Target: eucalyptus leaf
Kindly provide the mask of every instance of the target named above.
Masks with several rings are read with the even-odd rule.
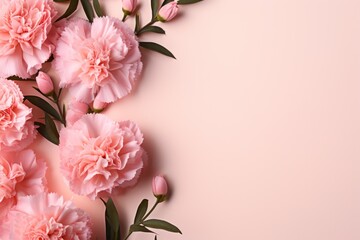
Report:
[[[76,10],[78,6],[79,0],[70,0],[69,6],[68,7],[64,14],[59,18],[55,21],[60,21],[60,20],[68,17],[72,15]]]
[[[63,123],[64,123],[61,117],[57,111],[47,102],[43,99],[37,96],[24,96],[24,99],[29,101],[30,102],[34,105],[41,109],[53,117],[57,120]]]
[[[160,53],[166,56],[171,57],[175,59],[176,59],[174,55],[167,49],[159,44],[152,42],[139,42],[139,45],[144,48]]]
[[[203,1],[201,0],[179,0],[178,3],[180,5],[192,4],[197,3]]]
[[[143,226],[139,225],[131,225],[130,230],[132,232],[141,232],[154,233],[154,232],[150,230]]]
[[[137,209],[137,210],[134,220],[134,224],[140,223],[142,219],[145,215],[147,211],[148,207],[148,201],[147,199],[143,199],[139,205]]]
[[[104,12],[99,2],[99,0],[93,0],[93,3],[95,11],[98,17],[100,17],[105,16]]]
[[[89,21],[89,22],[93,22],[93,20],[95,16],[92,5],[91,4],[89,0],[80,0],[85,13]]]
[[[147,26],[143,28],[139,31],[138,32],[137,34],[140,35],[141,33],[150,32],[162,34],[165,34],[165,32],[161,27],[155,26]]]
[[[48,133],[47,129],[46,128],[45,124],[38,122],[33,123],[37,126],[37,130],[43,137],[51,142],[56,145],[59,145],[59,139],[58,139],[52,135]]]
[[[160,0],[151,0],[152,17],[152,19],[155,19],[156,18],[159,6],[159,2],[158,1]]]
[[[119,239],[120,229],[120,224],[117,210],[111,198],[110,197],[106,203],[106,209],[105,213],[106,225],[106,239],[109,240],[117,240]]]
[[[159,229],[165,230],[171,232],[178,233],[182,234],[182,232],[174,225],[166,221],[157,219],[151,219],[143,222],[143,224],[145,227]]]

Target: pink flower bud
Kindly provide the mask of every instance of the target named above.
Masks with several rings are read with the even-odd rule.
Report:
[[[36,80],[38,87],[42,93],[46,95],[50,95],[54,90],[54,86],[52,81],[49,75],[41,71],[38,73],[38,77],[37,75]]]
[[[174,18],[177,14],[178,10],[178,6],[177,1],[174,1],[167,4],[160,8],[159,12],[157,16],[158,20],[162,22],[166,22],[169,21]]]
[[[132,13],[136,8],[137,4],[137,0],[123,0],[122,5],[122,9],[124,13],[128,15]]]
[[[159,200],[164,201],[167,193],[168,192],[168,188],[167,183],[164,177],[162,176],[157,176],[153,178],[152,184],[152,188],[154,196],[158,198]]]
[[[99,101],[98,98],[95,98],[94,102],[93,103],[93,111],[98,113],[99,112],[100,112],[106,108],[107,104],[107,103]]]

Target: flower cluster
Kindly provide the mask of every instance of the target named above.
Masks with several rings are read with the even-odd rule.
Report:
[[[66,240],[75,239],[82,240],[91,238],[91,222],[88,215],[58,194],[48,192],[46,181],[46,161],[39,158],[31,146],[38,133],[51,142],[59,146],[60,170],[69,187],[75,194],[86,196],[92,200],[100,199],[106,204],[106,239],[119,239],[119,221],[117,211],[111,197],[125,188],[135,185],[148,157],[143,147],[143,135],[138,125],[131,121],[115,121],[100,112],[116,101],[130,94],[139,80],[143,68],[140,47],[175,58],[169,50],[157,43],[140,41],[140,34],[147,33],[165,34],[164,29],[153,24],[171,21],[178,13],[179,5],[199,2],[199,0],[162,1],[161,6],[157,0],[151,0],[152,16],[149,23],[141,26],[138,15],[137,0],[123,0],[122,10],[124,14],[122,19],[106,16],[98,0],[90,1],[69,0],[68,8],[61,17],[57,15],[56,5],[53,0],[0,0],[0,99],[0,239],[62,239]],[[144,199],[139,206],[134,223],[130,228],[125,240],[137,229],[149,232],[152,228],[181,233],[179,229],[166,221],[148,218],[157,205],[167,199],[168,187],[164,177],[158,176],[153,179],[153,192],[156,198],[154,206],[148,211],[148,200]],[[36,95],[24,95],[15,81],[36,82]],[[82,5],[88,20],[71,16],[75,11],[78,4]],[[66,88],[71,100],[68,104],[63,103],[62,88]],[[34,106],[41,110],[42,116],[34,121],[32,112]],[[135,17],[135,29],[130,28],[125,22],[127,18]],[[53,72],[47,73],[51,64],[59,81],[52,81]]]

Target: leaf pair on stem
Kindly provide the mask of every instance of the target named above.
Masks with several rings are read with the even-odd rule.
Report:
[[[152,208],[148,211],[148,199],[143,199],[139,205],[137,209],[133,224],[129,227],[128,233],[123,240],[127,240],[133,232],[142,232],[151,233],[155,234],[155,240],[157,239],[156,233],[149,229],[159,229],[175,233],[179,233],[182,234],[179,228],[172,224],[166,221],[158,219],[147,219],[161,201],[157,200]],[[107,202],[101,199],[105,205],[106,209],[105,211],[106,227],[106,240],[118,240],[120,235],[120,223],[117,210],[111,198],[109,198]]]

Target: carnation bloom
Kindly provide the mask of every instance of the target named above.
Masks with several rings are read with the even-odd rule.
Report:
[[[0,77],[6,77],[16,75],[23,78],[26,78],[36,73],[41,68],[41,64],[48,60],[54,48],[54,44],[48,37],[49,33],[52,29],[52,25],[56,12],[52,0],[0,0],[0,66],[7,66],[0,69]]]
[[[72,191],[78,194],[87,196],[92,199],[109,196],[112,192],[119,187],[126,187],[135,184],[139,174],[143,166],[143,160],[145,153],[141,146],[143,140],[143,136],[136,124],[129,121],[121,122],[116,122],[101,114],[86,114],[71,126],[61,130],[60,135],[60,163],[62,171],[69,184]]]
[[[33,122],[29,120],[32,116],[32,110],[28,107],[22,103],[23,99],[23,96],[17,84],[12,81],[0,78],[0,151],[15,151],[23,149],[31,143],[35,136],[34,127]]]
[[[100,18],[95,18],[92,24],[85,20],[81,19],[72,20],[64,30],[57,43],[55,54],[54,66],[59,73],[60,79],[60,87],[69,87],[72,94],[79,102],[92,103],[96,98],[98,102],[110,103],[127,95],[132,89],[140,74],[142,68],[141,57],[136,37],[131,29],[119,19],[110,17],[102,17]]]
[[[4,219],[11,207],[16,204],[18,197],[21,196],[30,195],[40,193],[46,190],[45,184],[46,182],[45,176],[46,168],[45,162],[37,159],[33,151],[31,150],[25,150],[18,153],[5,154],[0,152],[0,222]]]
[[[57,239],[68,240],[81,240],[90,239],[91,235],[90,220],[84,211],[75,207],[70,201],[64,201],[64,198],[54,193],[41,193],[36,195],[20,197],[17,204],[8,214],[8,218],[0,228],[0,239],[23,240],[31,240],[36,239],[53,240]]]

